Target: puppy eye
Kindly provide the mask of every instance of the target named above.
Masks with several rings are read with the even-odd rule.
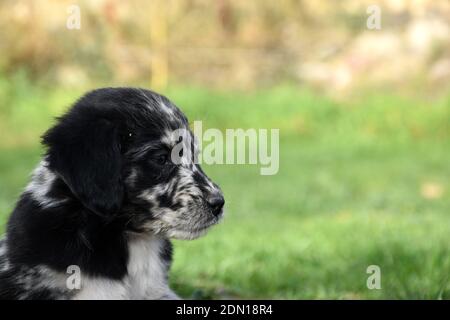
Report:
[[[168,163],[169,159],[169,158],[168,154],[161,154],[157,156],[155,160],[156,160],[156,163],[160,164],[158,165],[163,165],[167,163]]]

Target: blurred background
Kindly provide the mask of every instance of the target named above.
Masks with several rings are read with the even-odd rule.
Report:
[[[102,86],[138,86],[153,89],[166,95],[186,113],[191,121],[202,120],[204,128],[280,128],[280,171],[275,176],[261,176],[256,165],[207,165],[205,170],[224,190],[227,203],[225,221],[196,242],[175,242],[175,263],[171,274],[172,287],[185,298],[390,299],[450,299],[450,3],[446,0],[309,1],[229,0],[78,1],[34,0],[2,0],[0,7],[0,232],[4,231],[7,219],[43,150],[39,144],[41,135],[83,92]],[[381,271],[381,289],[369,290],[366,285],[368,265],[378,265]],[[367,28],[371,5],[377,5],[381,15],[381,29]],[[78,8],[81,24],[73,28]]]

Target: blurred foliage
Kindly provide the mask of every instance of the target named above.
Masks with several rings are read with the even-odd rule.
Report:
[[[381,0],[376,2],[381,7],[382,30],[368,30],[366,26],[367,8],[373,2],[368,0],[329,1],[325,0],[309,1],[284,0],[280,1],[258,0],[243,1],[223,0],[218,1],[194,0],[145,1],[141,0],[121,1],[116,0],[76,1],[81,9],[81,30],[66,29],[67,9],[74,2],[69,0],[5,0],[0,3],[0,71],[9,75],[23,68],[35,79],[69,85],[108,80],[125,83],[149,81],[153,78],[168,78],[171,84],[186,83],[229,88],[250,88],[273,85],[285,81],[313,85],[330,91],[345,92],[359,87],[378,85],[391,88],[428,91],[433,93],[448,90],[450,75],[450,29],[448,21],[450,5],[447,0],[395,1]]]

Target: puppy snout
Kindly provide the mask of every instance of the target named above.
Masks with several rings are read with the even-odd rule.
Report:
[[[220,215],[222,211],[225,201],[223,196],[220,194],[213,194],[207,198],[208,205],[209,205],[211,209],[213,214],[216,216]]]

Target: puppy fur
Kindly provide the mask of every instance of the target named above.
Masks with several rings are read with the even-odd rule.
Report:
[[[222,218],[224,201],[220,188],[210,180],[194,160],[197,147],[185,116],[174,104],[165,97],[148,90],[131,88],[105,88],[92,91],[81,98],[42,138],[47,151],[33,173],[31,180],[20,197],[8,223],[6,234],[0,241],[0,299],[178,299],[168,286],[168,272],[171,264],[172,250],[170,239],[193,239],[202,235]],[[77,266],[81,272],[81,288],[68,287],[70,266]],[[178,155],[183,161],[173,162],[173,148],[181,143],[183,147]],[[188,134],[183,137],[172,133],[181,129]]]

